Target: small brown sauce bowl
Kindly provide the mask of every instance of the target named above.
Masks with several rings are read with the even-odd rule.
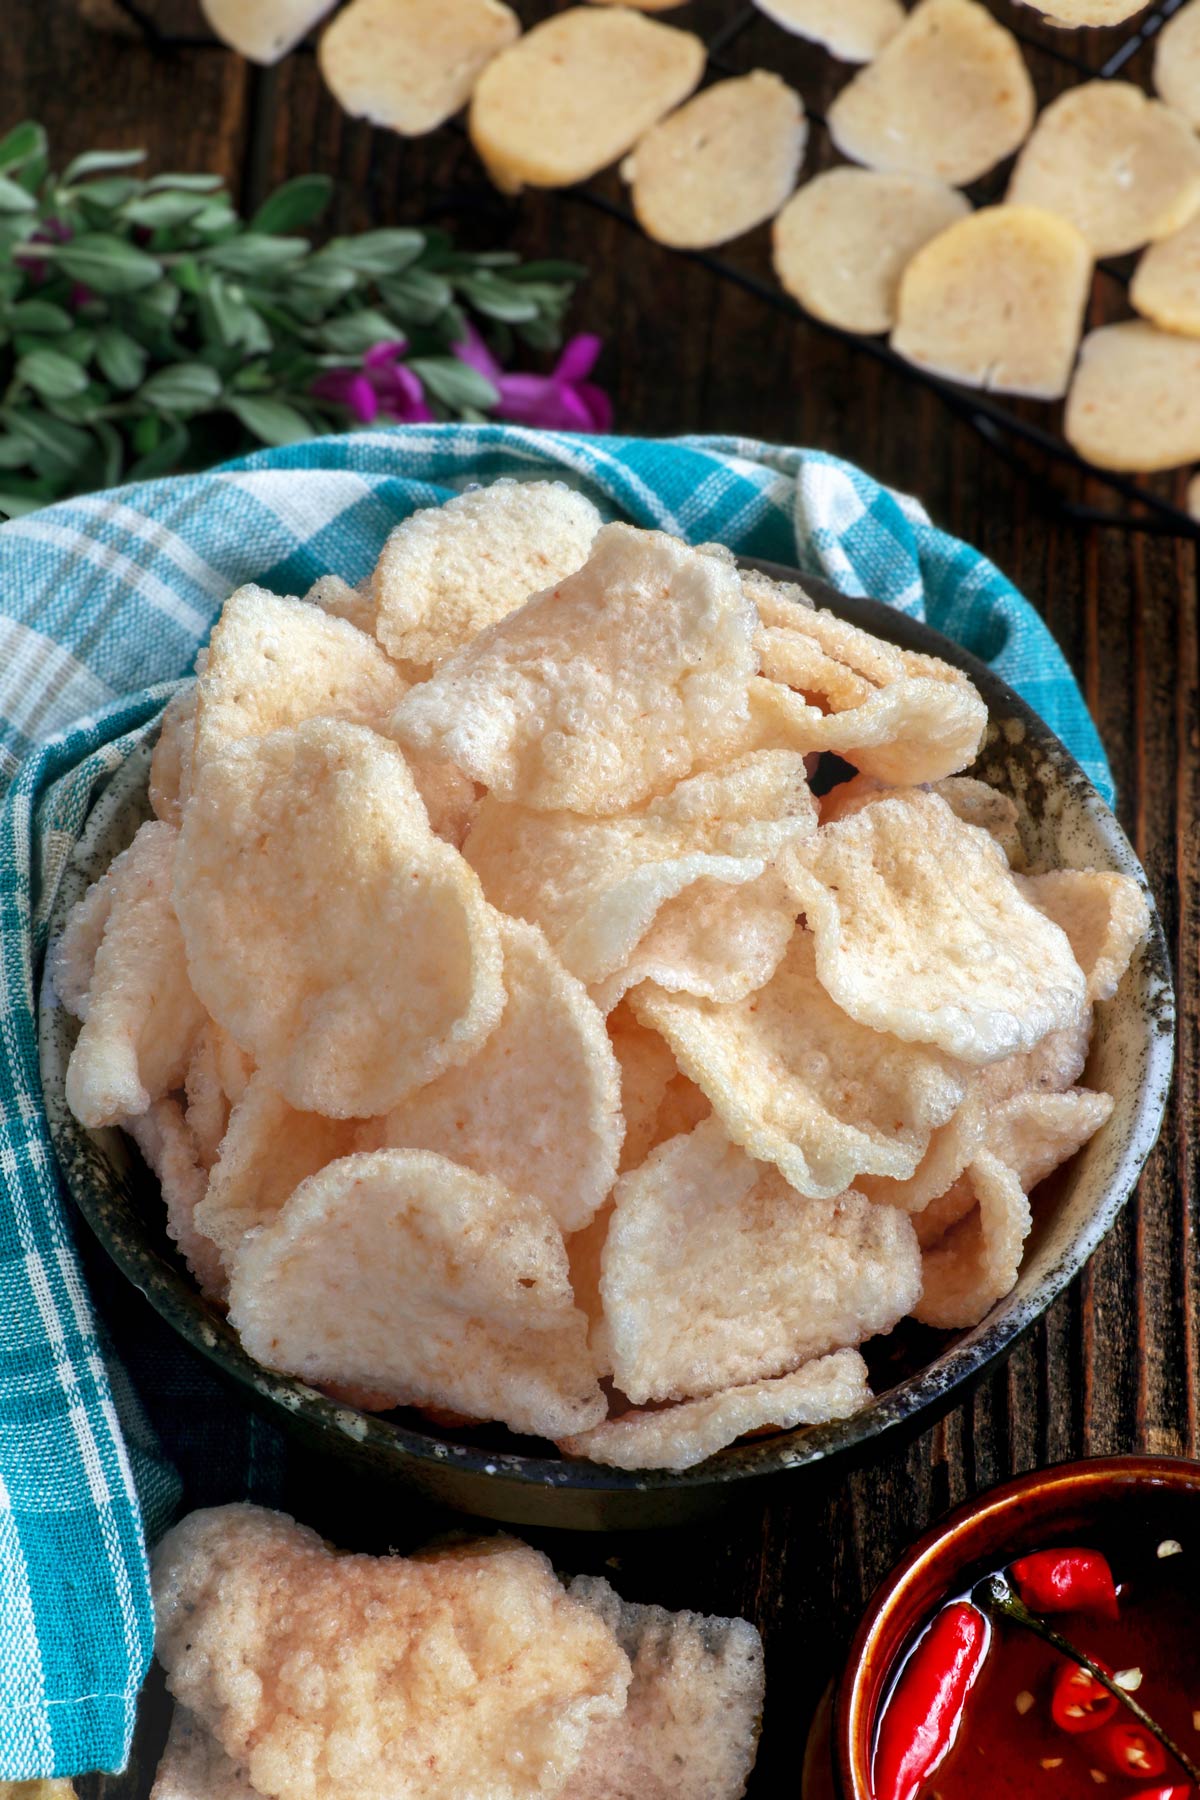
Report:
[[[872,1800],[870,1767],[878,1710],[887,1694],[896,1655],[942,1599],[960,1590],[970,1576],[1007,1563],[1018,1555],[1074,1539],[1086,1542],[1089,1529],[1099,1529],[1109,1538],[1115,1530],[1182,1540],[1200,1535],[1200,1463],[1148,1456],[1090,1460],[1036,1471],[994,1489],[955,1511],[924,1536],[878,1588],[856,1635],[835,1701],[833,1756],[842,1800]]]

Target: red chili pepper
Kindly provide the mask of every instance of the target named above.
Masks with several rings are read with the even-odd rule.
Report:
[[[1141,1789],[1127,1796],[1127,1800],[1196,1800],[1195,1788],[1185,1783],[1165,1786],[1155,1786]]]
[[[878,1732],[872,1775],[875,1800],[913,1800],[923,1782],[936,1770],[955,1741],[967,1696],[983,1664],[989,1641],[989,1627],[982,1612],[961,1600],[945,1607],[935,1618],[907,1662],[886,1705]]]
[[[1163,1746],[1155,1736],[1136,1722],[1121,1721],[1107,1726],[1098,1744],[1102,1756],[1111,1768],[1122,1775],[1153,1780],[1166,1773],[1168,1758]]]
[[[1038,1552],[1013,1562],[1010,1571],[1022,1600],[1032,1610],[1039,1613],[1076,1611],[1091,1612],[1115,1619],[1118,1614],[1116,1588],[1110,1567],[1102,1554],[1089,1548]]]
[[[1051,1698],[1051,1714],[1054,1724],[1064,1731],[1073,1734],[1097,1730],[1112,1718],[1118,1707],[1118,1700],[1096,1680],[1086,1668],[1076,1664],[1063,1664],[1056,1675]],[[1108,1665],[1098,1664],[1109,1673]]]

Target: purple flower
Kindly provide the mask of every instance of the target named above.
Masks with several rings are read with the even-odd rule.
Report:
[[[317,377],[311,384],[311,392],[317,397],[346,407],[361,424],[370,424],[377,418],[403,423],[427,423],[434,417],[426,401],[421,380],[400,361],[408,345],[405,339],[375,344],[363,356],[361,366],[331,369]]]
[[[468,326],[466,339],[454,346],[454,355],[494,384],[500,397],[495,410],[498,417],[534,427],[601,433],[608,431],[612,422],[612,404],[606,393],[587,379],[601,351],[603,341],[595,334],[580,334],[569,340],[550,375],[505,373],[473,327]]]

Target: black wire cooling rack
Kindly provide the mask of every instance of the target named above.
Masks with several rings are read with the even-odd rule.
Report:
[[[1062,420],[1047,403],[1014,402],[951,382],[901,359],[885,339],[848,333],[809,314],[734,244],[719,252],[674,252],[775,310],[849,346],[937,396],[951,413],[974,429],[1000,459],[1025,478],[1065,517],[1128,531],[1200,539],[1200,523],[1178,502],[1183,476],[1144,480],[1095,468],[1078,456],[1055,426]],[[1149,62],[1155,37],[1187,0],[1160,0],[1130,21],[1127,29],[1067,30],[1051,26],[1037,10],[1016,0],[999,0],[991,8],[1025,48],[1042,105],[1069,78],[1138,80],[1149,90]],[[834,68],[844,67],[780,28],[753,4],[735,8],[707,34],[685,16],[679,22],[705,39],[708,79],[738,76],[755,67],[773,68],[801,92],[813,134],[805,164],[823,166],[840,160],[832,150],[823,112],[810,104],[814,54]],[[641,227],[616,182],[604,177],[562,191],[567,200],[609,216],[640,235]],[[1098,264],[1091,305],[1105,323],[1129,310],[1124,299],[1135,257]],[[165,50],[214,46],[213,38],[163,33],[156,25],[147,0],[116,0],[152,46]],[[1001,199],[1009,176],[1007,165],[968,190],[977,205]],[[1082,477],[1110,496],[1106,504],[1091,504],[1075,496],[1083,487]],[[556,8],[543,0],[520,10],[544,16]],[[1068,489],[1052,480],[1053,469],[1076,477]]]

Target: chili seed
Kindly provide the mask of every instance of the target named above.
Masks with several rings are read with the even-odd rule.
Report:
[[[1040,1765],[1043,1769],[1052,1770],[1061,1767],[1064,1759],[1061,1756],[1056,1758],[1045,1758],[1041,1759]]]
[[[1094,1767],[1089,1770],[1091,1777],[1096,1784],[1106,1784],[1108,1779],[1107,1775],[1099,1769]]]
[[[1182,1553],[1182,1544],[1176,1539],[1164,1539],[1157,1547],[1157,1558],[1162,1559]]]
[[[1034,1694],[1027,1690],[1022,1690],[1016,1697],[1014,1704],[1019,1715],[1023,1716],[1029,1712],[1035,1704]]]
[[[1126,1692],[1134,1692],[1141,1686],[1143,1679],[1143,1673],[1140,1668],[1135,1667],[1116,1672],[1113,1678],[1116,1685]]]

